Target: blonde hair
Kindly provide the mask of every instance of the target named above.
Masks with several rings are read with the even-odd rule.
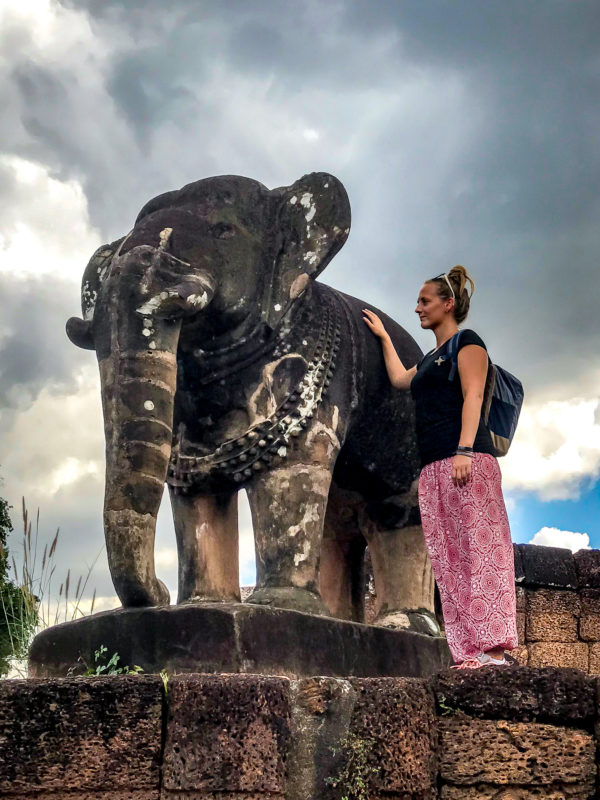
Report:
[[[455,302],[453,312],[457,323],[459,324],[465,320],[468,314],[470,306],[470,299],[473,293],[475,284],[463,265],[456,265],[447,272],[426,281],[426,283],[435,283],[437,288],[437,294],[445,300],[453,297],[453,291]],[[470,292],[467,288],[467,283],[470,284]]]

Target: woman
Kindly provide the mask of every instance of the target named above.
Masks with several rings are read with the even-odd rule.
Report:
[[[451,365],[448,355],[448,343],[467,316],[474,284],[463,266],[455,266],[448,272],[426,281],[420,290],[416,309],[422,328],[434,331],[437,347],[408,370],[403,366],[379,317],[369,309],[363,309],[365,323],[381,341],[388,376],[394,387],[411,391],[415,404],[416,431],[422,467],[418,490],[424,536],[440,595],[448,644],[458,670],[508,664],[505,652],[517,646],[516,611],[513,552],[510,531],[501,488],[501,475],[490,435],[480,416],[488,365],[486,345],[473,330],[463,329],[458,342],[457,368],[453,380],[449,381]]]

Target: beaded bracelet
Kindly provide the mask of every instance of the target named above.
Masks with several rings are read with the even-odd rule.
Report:
[[[456,450],[455,455],[465,455],[472,458],[474,454],[472,447],[458,445]]]

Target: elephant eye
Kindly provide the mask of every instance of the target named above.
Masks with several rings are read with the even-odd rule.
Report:
[[[232,238],[235,234],[233,226],[229,224],[221,222],[222,223],[218,223],[211,228],[212,233],[215,238],[224,239]]]

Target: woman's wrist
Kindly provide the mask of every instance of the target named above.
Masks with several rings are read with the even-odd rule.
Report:
[[[455,455],[464,455],[472,458],[474,454],[473,447],[459,444],[455,452]]]

